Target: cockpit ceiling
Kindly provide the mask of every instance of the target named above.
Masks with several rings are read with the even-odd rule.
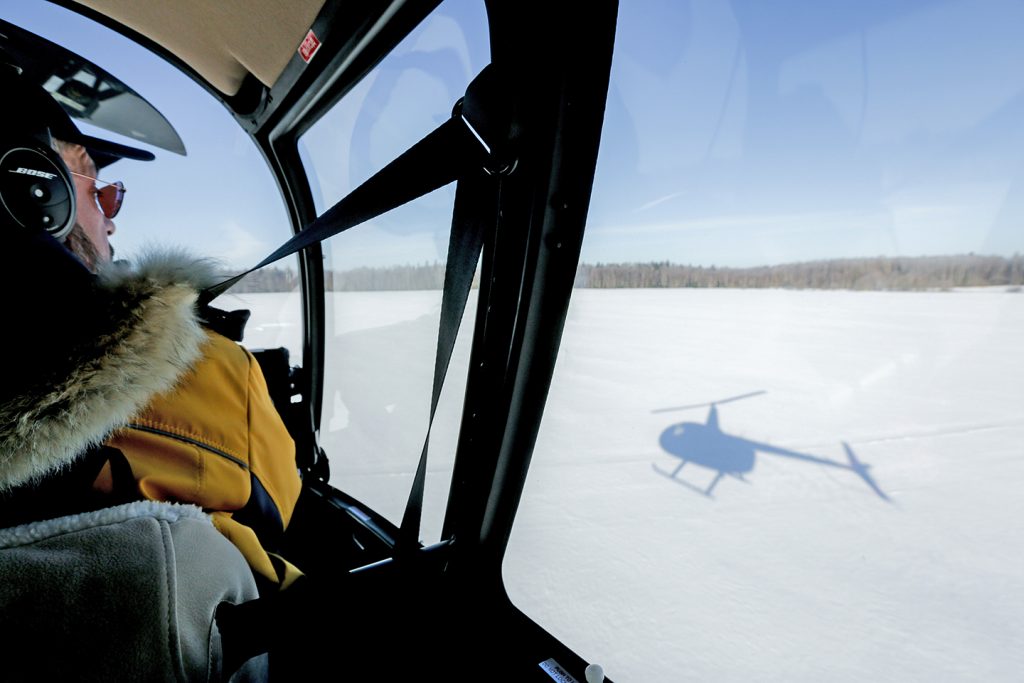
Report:
[[[214,87],[229,96],[236,94],[248,73],[269,87],[274,84],[302,42],[326,0],[173,0],[165,2],[140,2],[136,0],[76,0],[81,4],[103,14],[159,44],[187,64]]]

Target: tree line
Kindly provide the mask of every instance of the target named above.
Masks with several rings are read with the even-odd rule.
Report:
[[[825,260],[746,268],[682,265],[669,262],[580,264],[574,286],[585,288],[787,288],[799,289],[916,290],[979,286],[1024,286],[1024,256],[1018,254],[1008,257],[967,254],[950,256],[857,258]],[[325,286],[328,291],[386,291],[443,289],[444,263],[381,267],[365,267],[325,273]],[[292,291],[298,288],[298,275],[291,269],[268,267],[247,276],[232,290],[239,293]]]
[[[299,279],[297,274],[293,269],[273,267],[265,267],[259,270],[249,274],[231,288],[230,292],[239,294],[246,293],[285,292],[296,290],[299,286]],[[237,274],[237,271],[222,271],[221,275],[226,279]]]
[[[887,257],[836,259],[744,268],[723,268],[673,264],[669,262],[599,264],[581,264],[577,272],[575,287],[595,288],[766,288],[878,290],[915,290],[998,285],[1019,286],[1024,284],[1024,256],[1017,254],[1011,257],[968,255],[921,257]]]
[[[435,262],[418,265],[408,265],[384,267],[363,267],[342,271],[326,271],[324,275],[326,291],[390,291],[443,289],[445,265]],[[266,267],[248,275],[230,289],[235,293],[283,292],[296,290],[299,286],[298,274],[290,268]],[[225,271],[223,275],[225,279],[235,274]]]

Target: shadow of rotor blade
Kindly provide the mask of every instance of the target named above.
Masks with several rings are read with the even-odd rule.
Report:
[[[760,395],[767,393],[766,390],[760,390],[716,401],[658,409],[653,410],[651,414],[657,414],[675,411],[707,407],[740,400]]]
[[[861,463],[856,457],[849,445],[844,441],[842,444],[849,461],[849,468],[864,480],[871,489],[881,498],[887,502],[892,502],[890,498],[883,492],[868,472],[869,465]]]

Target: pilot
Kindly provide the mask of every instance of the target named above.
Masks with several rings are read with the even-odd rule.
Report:
[[[216,680],[224,671],[225,649],[216,627],[216,610],[258,598],[257,584],[242,551],[214,527],[201,505],[231,512],[225,500],[160,497],[142,489],[133,454],[102,445],[103,440],[137,418],[157,398],[182,386],[182,379],[211,354],[210,335],[197,323],[195,270],[184,259],[152,258],[129,269],[112,265],[108,243],[119,196],[95,181],[93,167],[121,157],[144,158],[149,154],[80,135],[47,93],[0,63],[0,88],[8,105],[0,132],[0,229],[8,258],[0,282],[5,301],[0,349],[6,362],[0,387],[0,623],[0,635],[5,647],[4,680]],[[72,224],[71,187],[77,191],[78,210],[69,250],[54,237]],[[262,679],[266,663],[250,659],[242,666],[241,678]],[[62,157],[51,149],[50,123],[69,142]],[[96,489],[104,468],[118,470],[108,477],[121,485],[114,490]],[[62,158],[86,177],[68,176]]]
[[[63,244],[97,279],[133,327],[128,330],[115,329],[100,339],[122,336],[131,349],[103,349],[81,380],[94,383],[98,402],[78,401],[71,411],[76,419],[61,457],[67,458],[76,444],[85,447],[103,439],[105,461],[94,480],[93,491],[114,501],[137,499],[196,504],[209,513],[216,528],[241,551],[263,591],[284,588],[301,575],[295,567],[272,552],[289,522],[302,485],[295,464],[295,445],[271,400],[260,367],[250,352],[202,323],[217,318],[195,308],[197,291],[217,280],[212,263],[177,252],[147,254],[132,266],[114,260],[110,237],[116,232],[115,217],[126,194],[121,182],[106,183],[96,176],[120,158],[150,160],[153,154],[82,134],[61,107],[42,88],[34,87],[34,118],[51,132],[53,146],[70,172],[75,187],[76,209],[74,224]],[[30,468],[7,478],[0,461],[0,486],[36,479],[42,468]],[[84,391],[80,386],[59,387],[66,396]],[[116,395],[116,401],[104,403],[103,395]],[[110,381],[122,386],[99,386]],[[44,394],[40,401],[56,400]],[[77,431],[78,422],[89,426]]]
[[[207,330],[202,357],[179,381],[172,391],[159,394],[123,428],[114,432],[106,443],[123,454],[136,477],[139,494],[146,499],[196,503],[211,513],[216,527],[242,551],[262,585],[286,586],[300,575],[294,566],[265,548],[278,544],[293,511],[301,485],[295,464],[294,443],[273,404],[258,363],[247,350],[215,331]],[[55,147],[74,176],[77,205],[76,223],[65,244],[93,272],[110,267],[113,251],[109,239],[116,229],[113,219],[125,194],[122,186],[96,180],[96,166],[86,147],[55,138]],[[177,263],[172,259],[162,262],[192,273],[197,285],[214,283],[207,264]],[[113,485],[110,466],[102,471],[98,485],[109,490]],[[108,200],[103,192],[120,196]]]

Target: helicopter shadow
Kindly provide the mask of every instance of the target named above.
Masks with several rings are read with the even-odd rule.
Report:
[[[846,471],[858,476],[878,497],[887,502],[892,502],[869,473],[870,466],[861,462],[847,442],[841,442],[846,456],[846,462],[817,455],[799,452],[729,434],[720,428],[718,405],[762,395],[766,391],[757,391],[713,402],[660,409],[651,412],[660,413],[709,407],[709,411],[705,422],[683,422],[672,424],[661,433],[659,442],[662,449],[681,461],[670,471],[652,464],[655,471],[680,485],[712,499],[715,489],[723,478],[729,477],[748,483],[746,476],[754,470],[758,455],[771,455]],[[684,469],[692,464],[716,472],[710,484],[702,488],[683,477]]]

